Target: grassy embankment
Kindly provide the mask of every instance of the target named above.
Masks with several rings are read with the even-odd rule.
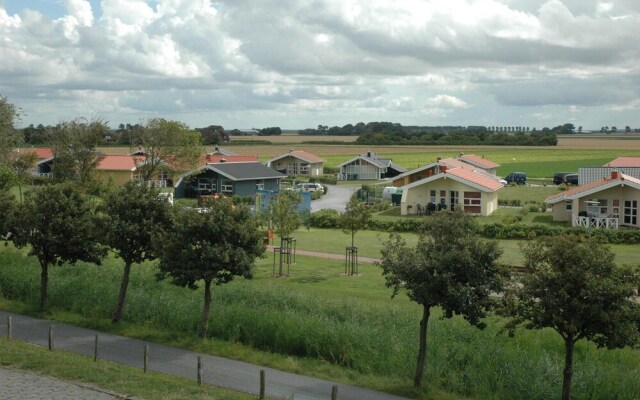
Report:
[[[34,372],[64,380],[77,382],[113,392],[122,395],[133,396],[147,400],[186,400],[211,399],[246,400],[255,399],[255,397],[208,386],[198,386],[196,382],[155,372],[144,373],[141,369],[121,365],[102,360],[95,362],[88,357],[57,350],[49,351],[41,347],[7,339],[3,337],[0,340],[0,367],[5,367]]]
[[[114,328],[108,321],[116,300],[121,269],[120,261],[110,259],[101,267],[83,264],[52,269],[49,293],[49,311],[44,316],[105,330],[245,360],[288,370],[426,399],[456,399],[465,396],[480,399],[533,399],[558,397],[563,358],[561,341],[553,331],[520,332],[515,339],[499,333],[503,321],[493,317],[483,332],[470,327],[461,319],[445,320],[431,318],[429,329],[429,347],[425,381],[428,387],[416,394],[410,386],[415,364],[420,309],[403,295],[392,301],[376,266],[362,265],[360,277],[344,277],[342,262],[299,257],[288,279],[271,278],[271,257],[259,261],[255,279],[251,281],[240,280],[215,289],[210,331],[214,339],[203,341],[197,339],[196,334],[203,293],[175,287],[165,282],[155,283],[153,264],[134,266],[124,323]],[[599,350],[587,343],[579,343],[576,354],[575,399],[634,399],[639,391],[640,352],[626,349],[613,351]],[[0,291],[4,297],[0,307],[33,314],[37,303],[39,269],[35,261],[9,246],[0,251]]]

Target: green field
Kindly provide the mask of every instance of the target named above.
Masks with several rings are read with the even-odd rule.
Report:
[[[0,278],[1,308],[41,316],[214,354],[218,354],[283,369],[424,399],[544,399],[558,397],[563,360],[563,347],[560,338],[553,331],[519,332],[515,339],[499,333],[503,320],[492,317],[486,330],[481,331],[470,327],[461,319],[443,320],[437,317],[430,320],[428,357],[425,380],[428,386],[418,393],[413,390],[411,384],[414,369],[420,309],[402,294],[392,301],[377,266],[361,265],[360,276],[343,276],[343,262],[299,257],[288,278],[271,278],[272,257],[260,260],[253,280],[239,280],[215,288],[210,327],[213,338],[203,341],[196,338],[203,293],[155,282],[153,264],[133,267],[124,323],[115,327],[108,322],[116,300],[121,269],[120,261],[109,258],[102,266],[82,264],[54,268],[50,271],[49,310],[45,315],[35,312],[38,294],[39,268],[35,260],[25,258],[25,252],[9,246],[0,250]],[[576,351],[575,399],[635,399],[639,390],[640,352],[629,350],[598,350],[591,344],[580,342]],[[334,232],[313,232],[317,237],[336,236]]]

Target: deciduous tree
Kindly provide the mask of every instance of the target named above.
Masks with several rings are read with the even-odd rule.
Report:
[[[92,187],[97,183],[96,176],[96,171],[103,155],[97,151],[97,147],[103,140],[108,128],[106,122],[99,120],[90,121],[80,118],[58,124],[51,133],[53,146],[52,147],[54,157],[53,161],[52,170],[55,181],[60,182],[71,180],[76,182],[82,187]]]
[[[0,164],[7,163],[14,148],[17,147],[23,143],[21,136],[14,128],[14,124],[19,115],[17,107],[13,104],[9,102],[7,98],[0,95]]]
[[[106,254],[106,249],[98,243],[101,232],[94,204],[87,196],[68,183],[60,184],[37,187],[26,194],[24,203],[20,204],[17,208],[12,226],[14,230],[11,238],[17,247],[30,246],[29,255],[37,257],[41,267],[40,294],[39,306],[42,311],[45,307],[48,281],[49,266],[82,261],[100,264],[102,259]]]
[[[149,120],[144,128],[132,132],[134,136],[131,141],[144,152],[144,165],[139,168],[145,181],[153,181],[160,170],[166,170],[175,173],[183,172],[195,168],[202,152],[201,133],[190,129],[187,125],[181,122],[157,118]]]
[[[199,280],[204,283],[204,303],[199,333],[199,337],[206,338],[211,302],[211,284],[220,285],[230,282],[237,276],[252,278],[255,259],[263,254],[265,249],[261,241],[261,235],[257,227],[255,218],[246,207],[232,205],[223,198],[211,201],[211,206],[205,213],[194,210],[185,210],[178,213],[173,229],[166,232],[161,239],[161,253],[158,278],[170,277],[175,285],[197,289]]]
[[[158,190],[136,182],[130,182],[123,186],[111,190],[106,197],[103,207],[109,222],[104,237],[105,244],[115,251],[116,256],[124,260],[124,268],[117,305],[113,315],[112,322],[118,322],[122,318],[131,267],[132,265],[155,259],[158,255],[157,248],[154,244],[154,237],[171,226],[172,218],[171,205],[163,198],[159,197]]]
[[[344,232],[351,235],[351,247],[354,247],[354,242],[355,234],[360,230],[366,228],[367,224],[371,218],[371,210],[369,206],[363,202],[358,200],[354,195],[347,204],[344,212],[340,216],[340,225],[343,231]]]
[[[519,284],[512,287],[505,293],[503,313],[513,318],[507,326],[512,335],[518,325],[523,325],[528,329],[552,328],[559,334],[564,342],[565,354],[565,365],[563,373],[562,400],[570,400],[573,374],[573,356],[575,343],[583,339],[594,342],[599,347],[614,348],[640,344],[640,307],[637,290],[640,284],[640,273],[637,268],[615,266],[613,251],[594,240],[577,244],[574,237],[562,236],[532,242],[522,247],[528,274],[524,276]]]
[[[427,327],[432,307],[441,306],[445,318],[450,318],[455,314],[461,315],[471,324],[482,329],[485,325],[481,320],[496,303],[492,295],[502,290],[505,273],[498,261],[501,251],[495,241],[482,241],[477,235],[475,221],[462,211],[455,211],[451,213],[438,212],[428,219],[419,236],[417,245],[411,249],[398,234],[392,234],[382,249],[382,259],[380,263],[387,286],[393,289],[392,297],[405,290],[409,298],[422,306],[422,319],[420,323],[419,346],[414,384],[417,388],[421,386],[427,349]]]

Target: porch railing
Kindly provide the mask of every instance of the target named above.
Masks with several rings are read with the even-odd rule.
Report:
[[[591,216],[593,217],[577,216],[579,217],[574,217],[573,226],[580,227],[598,229],[596,228],[609,229],[618,229],[619,225],[619,217],[601,216]]]

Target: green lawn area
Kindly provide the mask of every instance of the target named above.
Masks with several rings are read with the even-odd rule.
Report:
[[[297,249],[335,254],[344,255],[346,246],[350,246],[350,236],[337,229],[329,229],[311,228],[311,230],[301,229],[294,233],[297,243]],[[383,246],[383,242],[389,238],[389,233],[367,230],[363,230],[356,233],[355,242],[360,256],[375,258],[380,258],[380,250]],[[503,251],[501,261],[510,265],[519,266],[523,265],[523,259],[519,246],[520,240],[498,240],[499,244]],[[610,246],[616,255],[616,262],[621,265],[638,263],[638,245],[632,245],[614,244]],[[401,233],[402,238],[410,245],[415,245],[417,241],[417,233]],[[526,218],[532,220],[544,214],[538,213],[528,213]],[[516,209],[503,209],[511,211]]]

